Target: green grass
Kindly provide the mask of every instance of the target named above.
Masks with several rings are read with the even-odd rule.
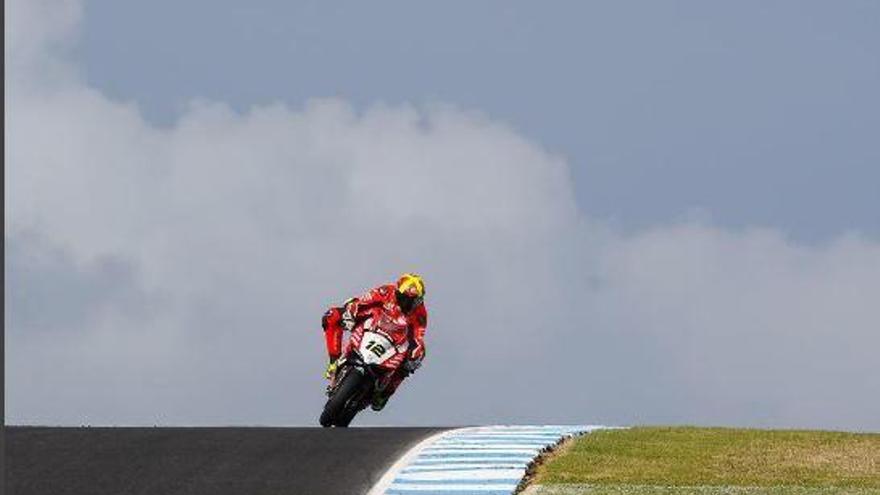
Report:
[[[578,493],[601,495],[646,494],[656,495],[713,494],[747,495],[758,494],[880,494],[880,434],[861,434],[837,432],[678,427],[640,427],[631,429],[598,431],[581,437],[565,445],[538,468],[533,482],[543,486],[541,494]]]
[[[550,485],[537,485],[530,488],[521,495],[875,495],[880,494],[880,489],[870,488],[810,487],[782,486],[774,487],[746,487],[714,486],[674,487],[647,485],[625,485],[621,484],[609,485],[554,484]]]

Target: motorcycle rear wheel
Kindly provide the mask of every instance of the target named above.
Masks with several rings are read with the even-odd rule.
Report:
[[[360,391],[362,382],[365,377],[355,370],[350,370],[342,379],[342,381],[328,400],[320,417],[320,423],[322,427],[328,427],[332,426],[343,427],[347,427],[357,413],[357,404],[350,404],[351,399]],[[345,408],[348,404],[349,408]]]

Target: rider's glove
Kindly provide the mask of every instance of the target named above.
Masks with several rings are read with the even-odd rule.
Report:
[[[404,369],[409,373],[413,373],[415,371],[420,367],[422,363],[420,359],[419,360],[407,359],[403,364]]]
[[[331,379],[336,372],[338,367],[338,361],[336,360],[331,360],[326,370],[324,375],[325,379]]]
[[[354,299],[350,299],[344,302],[341,318],[342,325],[346,330],[351,331],[355,324],[355,317],[351,310]]]
[[[354,328],[355,324],[355,320],[353,316],[347,311],[342,314],[341,323],[345,330],[350,331]]]

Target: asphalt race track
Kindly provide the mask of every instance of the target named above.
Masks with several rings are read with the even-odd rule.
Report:
[[[311,495],[364,494],[395,460],[423,438],[443,430],[439,428],[360,428],[338,429],[302,428],[97,428],[6,427],[6,472],[5,493],[9,495],[129,495],[196,495]]]

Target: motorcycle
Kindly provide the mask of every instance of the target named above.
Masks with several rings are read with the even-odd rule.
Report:
[[[386,314],[373,314],[352,330],[347,352],[338,362],[337,371],[327,390],[328,399],[320,417],[320,424],[324,427],[347,427],[356,415],[370,404],[374,394],[379,393],[388,385],[394,373],[398,371],[405,361],[410,344],[407,334],[405,321],[396,320]]]

